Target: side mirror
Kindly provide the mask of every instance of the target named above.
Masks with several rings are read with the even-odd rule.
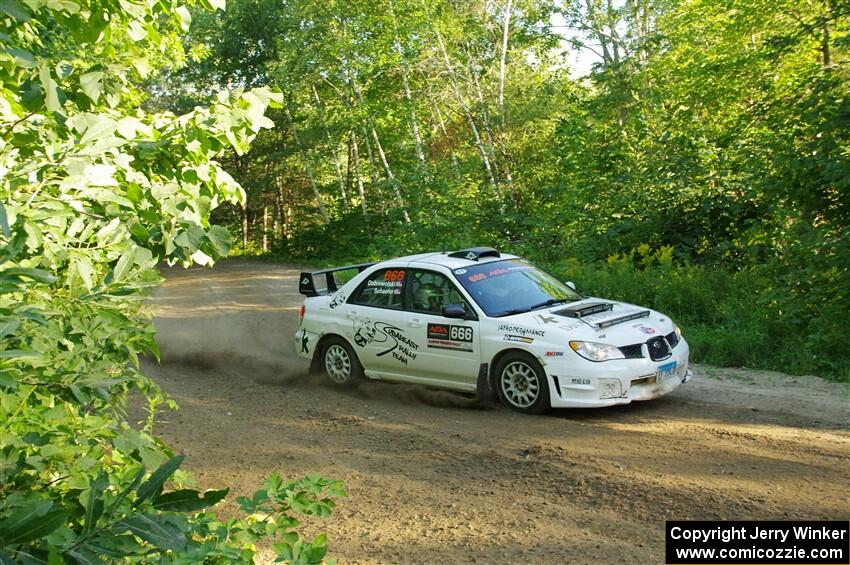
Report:
[[[466,310],[464,304],[448,304],[443,307],[442,311],[442,315],[447,318],[452,318],[461,319],[466,316]]]
[[[571,281],[565,281],[564,284],[569,288],[574,291],[577,291],[575,283]]]

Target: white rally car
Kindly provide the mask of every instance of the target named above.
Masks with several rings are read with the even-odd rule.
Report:
[[[692,376],[688,368],[689,348],[678,327],[664,314],[621,302],[581,296],[571,283],[562,283],[524,259],[488,248],[474,248],[450,253],[425,253],[382,262],[300,273],[299,291],[306,296],[294,342],[298,354],[312,360],[312,369],[321,370],[337,385],[351,385],[364,378],[413,383],[488,396],[494,391],[505,405],[522,412],[541,413],[552,407],[600,407],[656,398],[673,390]],[[336,278],[345,271],[358,274],[339,287]]]

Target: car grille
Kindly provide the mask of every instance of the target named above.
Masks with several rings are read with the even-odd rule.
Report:
[[[670,357],[672,353],[671,348],[664,336],[660,336],[651,339],[646,342],[650,358],[654,361],[659,361]]]
[[[643,344],[640,343],[624,346],[618,348],[622,353],[626,359],[632,359],[643,358],[643,352],[642,350]]]
[[[669,344],[671,349],[675,348],[678,345],[679,341],[679,337],[675,331],[665,336]]]

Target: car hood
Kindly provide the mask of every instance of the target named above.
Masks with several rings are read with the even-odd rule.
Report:
[[[548,338],[555,337],[551,334],[561,334],[565,337],[574,340],[602,342],[618,346],[642,343],[655,336],[664,336],[675,330],[673,322],[665,315],[650,309],[626,303],[589,297],[576,302],[556,305],[549,308],[498,318],[500,324],[499,329],[506,332],[511,332],[513,326],[546,332]]]

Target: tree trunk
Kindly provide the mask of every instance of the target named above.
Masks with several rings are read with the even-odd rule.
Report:
[[[435,116],[437,124],[444,137],[449,138],[442,113],[437,102],[426,91],[426,95],[432,115],[432,120]],[[450,157],[456,177],[460,180],[461,174],[459,164],[456,156],[453,150],[450,150]]]
[[[506,56],[508,47],[509,29],[511,14],[512,0],[507,0],[504,15],[503,31],[502,46],[500,56],[500,71],[498,97],[498,110],[500,121],[503,128],[505,123],[504,104],[504,90],[506,74]]]
[[[426,178],[430,176],[425,159],[422,140],[420,134],[413,101],[409,84],[407,70],[407,65],[404,56],[403,50],[398,35],[398,31],[395,25],[396,18],[393,6],[392,1],[390,0],[389,5],[390,13],[393,24],[394,42],[396,50],[399,56],[400,67],[405,97],[407,102],[417,157],[422,173]]]
[[[349,206],[341,164],[337,148],[333,142],[328,128],[324,118],[324,108],[319,97],[318,92],[315,85],[311,85],[312,90],[319,112],[325,134],[326,139],[333,153],[340,193],[343,201],[344,207],[348,208]]]
[[[433,28],[448,72],[449,80],[455,95],[467,119],[475,141],[476,146],[479,150],[487,177],[492,187],[496,197],[500,199],[500,189],[492,168],[491,163],[472,115],[468,104],[460,91],[459,87],[455,78],[455,72],[438,27],[435,24]],[[423,1],[423,7],[427,10],[424,0]]]
[[[361,206],[364,217],[367,215],[367,201],[361,175],[359,169],[359,150],[356,137],[354,130],[350,130],[350,144],[352,148],[353,164],[353,172],[361,202]]]
[[[247,249],[249,241],[248,224],[248,216],[247,199],[247,195],[245,201],[241,207],[241,215],[242,237],[242,244],[243,250]]]
[[[407,76],[406,69],[402,66],[401,71],[403,86],[406,100],[407,100],[412,131],[414,139],[417,158],[421,169],[426,178],[430,176],[426,162],[423,148],[423,144],[419,130],[416,114]],[[401,57],[401,50],[399,45],[399,54]]]
[[[264,253],[268,252],[268,205],[264,203],[263,207],[262,226],[262,250]]]
[[[376,145],[376,147],[386,174],[392,188],[393,188],[398,206],[401,208],[405,223],[410,223],[410,219],[398,182],[397,182],[384,153],[380,140],[374,127],[371,127],[371,133]]]
[[[314,178],[312,166],[310,162],[308,153],[306,152],[301,144],[288,104],[285,108],[286,116],[290,123],[290,128],[292,132],[294,141],[298,147],[298,151],[302,161],[306,173],[308,177],[311,188],[318,207],[319,212],[322,219],[325,224],[329,223],[329,217]]]

